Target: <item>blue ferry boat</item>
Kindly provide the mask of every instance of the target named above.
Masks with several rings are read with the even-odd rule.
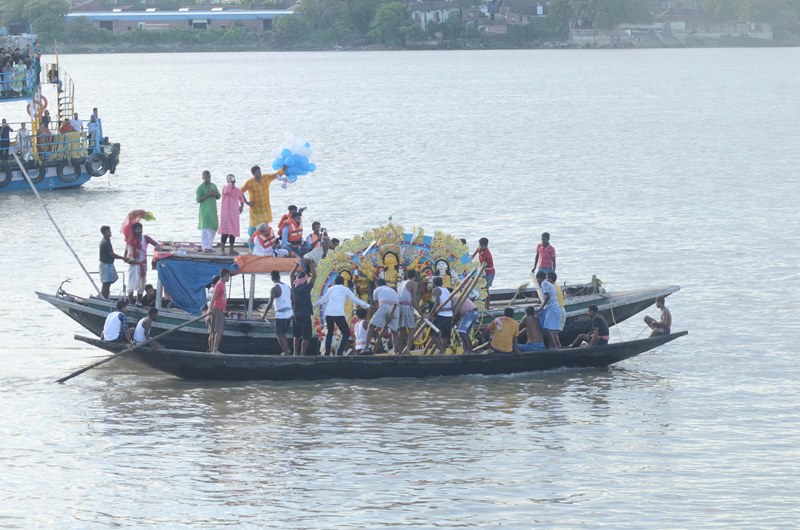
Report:
[[[15,48],[3,48],[4,54],[0,55],[0,106],[3,122],[0,126],[0,192],[30,191],[30,184],[25,180],[20,163],[39,191],[80,187],[92,178],[115,172],[119,161],[120,145],[109,141],[103,134],[102,122],[95,112],[86,120],[75,119],[75,86],[71,77],[56,62],[48,65],[41,64],[39,56],[32,53],[32,46],[26,46],[26,52]]]

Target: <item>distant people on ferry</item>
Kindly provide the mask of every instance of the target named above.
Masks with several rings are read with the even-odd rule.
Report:
[[[607,322],[604,317],[600,314],[596,305],[590,305],[587,310],[587,315],[592,321],[592,333],[588,334],[579,334],[571,345],[571,347],[578,347],[585,343],[590,348],[595,345],[604,345],[609,343],[609,327]]]
[[[16,63],[13,67],[13,73],[12,90],[17,94],[21,94],[25,92],[27,88],[26,86],[27,82],[27,74],[28,68],[20,55],[17,55]]]
[[[272,218],[272,213],[270,199],[270,184],[285,172],[285,167],[272,174],[262,175],[261,169],[258,165],[254,165],[251,169],[252,178],[246,181],[240,190],[246,194],[245,202],[249,207],[249,218],[248,239],[255,231],[257,226],[263,223],[271,224]]]
[[[547,275],[541,270],[536,273],[536,280],[540,284],[543,298],[540,315],[540,322],[545,334],[546,345],[551,348],[560,348],[559,328],[561,317],[557,294],[554,285],[547,280]]]
[[[87,125],[87,134],[90,151],[91,152],[95,146],[96,140],[97,135],[98,137],[99,125],[96,118],[94,115],[92,115]]]
[[[83,129],[83,122],[79,119],[78,114],[79,113],[75,113],[74,112],[73,117],[70,121],[70,125],[71,125],[73,131],[77,132],[81,132]]]
[[[2,68],[0,68],[0,77],[2,85],[3,97],[8,98],[15,96],[12,92],[13,70],[12,61],[10,57],[5,57],[2,62]]]
[[[503,316],[495,319],[485,328],[486,332],[491,334],[491,348],[498,353],[518,353],[518,347],[519,326],[514,317],[514,309],[510,307],[505,308]]]
[[[7,122],[5,118],[3,118],[0,124],[0,158],[4,163],[8,161],[9,154],[10,140],[10,133],[14,131]]]
[[[27,160],[32,154],[32,147],[30,133],[26,126],[26,122],[22,122],[19,129],[17,130],[16,141],[17,150],[22,160]]]
[[[486,281],[486,288],[487,290],[492,287],[496,272],[494,267],[492,254],[488,247],[489,241],[486,237],[479,238],[479,246],[473,253],[470,258],[474,259],[477,254],[480,264],[485,265],[484,273],[484,277]],[[485,308],[489,309],[489,296],[487,295],[485,299]]]
[[[281,248],[292,252],[301,256],[304,254],[303,239],[302,214],[297,210],[292,216],[287,224],[285,224],[280,234],[281,244]]]
[[[672,319],[670,310],[665,305],[665,299],[662,295],[656,298],[656,307],[661,310],[660,318],[657,322],[654,318],[645,315],[644,319],[645,323],[653,330],[650,336],[651,337],[670,334]]]
[[[196,190],[196,201],[199,205],[199,219],[198,228],[201,232],[201,243],[202,251],[206,253],[213,252],[213,244],[219,223],[217,208],[217,201],[221,196],[217,187],[211,181],[211,175],[209,170],[204,170],[202,174],[202,182]]]
[[[518,351],[523,352],[541,351],[545,349],[544,337],[540,322],[535,310],[535,306],[530,306],[525,309],[525,315],[520,322],[519,327],[520,335],[524,330],[526,337],[526,342],[518,345]]]
[[[118,274],[113,263],[118,259],[127,261],[125,257],[115,253],[111,241],[111,230],[109,226],[105,225],[100,228],[102,238],[99,247],[99,272],[101,284],[101,297],[108,299],[110,295],[110,286],[118,280]]]
[[[550,243],[550,235],[547,231],[541,234],[541,241],[537,246],[536,255],[532,272],[537,272],[537,263],[539,266],[539,271],[546,273],[556,270],[556,250]]]
[[[50,112],[46,109],[43,114],[41,120],[41,127],[45,129],[49,132],[50,132],[49,127],[50,129],[51,119]]]

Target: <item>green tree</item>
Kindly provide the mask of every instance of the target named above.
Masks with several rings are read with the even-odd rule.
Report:
[[[376,11],[375,16],[370,24],[371,29],[368,36],[385,45],[402,47],[406,41],[405,34],[414,23],[409,16],[406,8],[406,4],[398,1],[382,4]]]
[[[647,0],[569,0],[569,5],[572,11],[573,20],[579,27],[589,27],[599,29],[610,29],[621,23],[650,22],[652,17],[650,10],[652,3]]]
[[[3,20],[6,24],[15,23],[30,24],[41,40],[49,42],[63,34],[64,26],[64,17],[69,11],[70,5],[68,0],[1,0],[0,5],[0,10],[2,10]]]
[[[309,29],[302,17],[295,15],[290,16],[283,16],[276,19],[273,26],[277,37],[284,41],[295,41],[302,40],[307,34]]]
[[[329,30],[340,19],[343,10],[343,6],[341,0],[302,0],[298,10],[302,15],[305,23],[311,28],[315,30]]]

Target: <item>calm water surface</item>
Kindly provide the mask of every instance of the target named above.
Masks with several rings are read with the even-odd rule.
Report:
[[[265,164],[287,130],[310,138],[319,170],[287,189],[272,187],[275,213],[292,203],[309,206],[308,214],[342,239],[387,221],[457,234],[473,245],[481,235],[490,238],[501,287],[516,287],[527,279],[538,234],[548,229],[559,252],[559,279],[580,283],[595,274],[612,290],[679,283],[684,289],[669,299],[677,329],[690,329],[689,337],[609,369],[488,377],[279,384],[211,384],[180,381],[122,359],[58,387],[50,381],[102,356],[72,339],[82,328],[35,297],[34,290],[54,292],[63,278],[74,278],[68,289],[86,295],[90,287],[30,194],[0,194],[2,365],[0,392],[0,527],[193,527],[356,528],[707,527],[790,528],[800,524],[800,416],[797,308],[800,295],[799,177],[800,49],[744,50],[706,50],[128,55],[62,56],[62,65],[75,77],[79,112],[85,117],[98,105],[107,134],[124,146],[118,175],[96,179],[82,190],[45,195],[50,209],[89,268],[95,270],[100,224],[119,225],[128,210],[143,207],[156,212],[146,231],[160,239],[197,238],[194,190],[207,167],[218,185],[229,171],[243,180],[253,162]],[[633,339],[645,329],[639,318],[611,331],[613,340]]]

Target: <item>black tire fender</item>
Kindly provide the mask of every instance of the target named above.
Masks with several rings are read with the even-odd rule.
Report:
[[[62,161],[57,167],[57,172],[58,178],[62,181],[66,183],[71,183],[76,181],[80,176],[82,172],[81,165],[76,162],[72,162]],[[65,173],[65,169],[69,166],[75,171],[72,173]]]

